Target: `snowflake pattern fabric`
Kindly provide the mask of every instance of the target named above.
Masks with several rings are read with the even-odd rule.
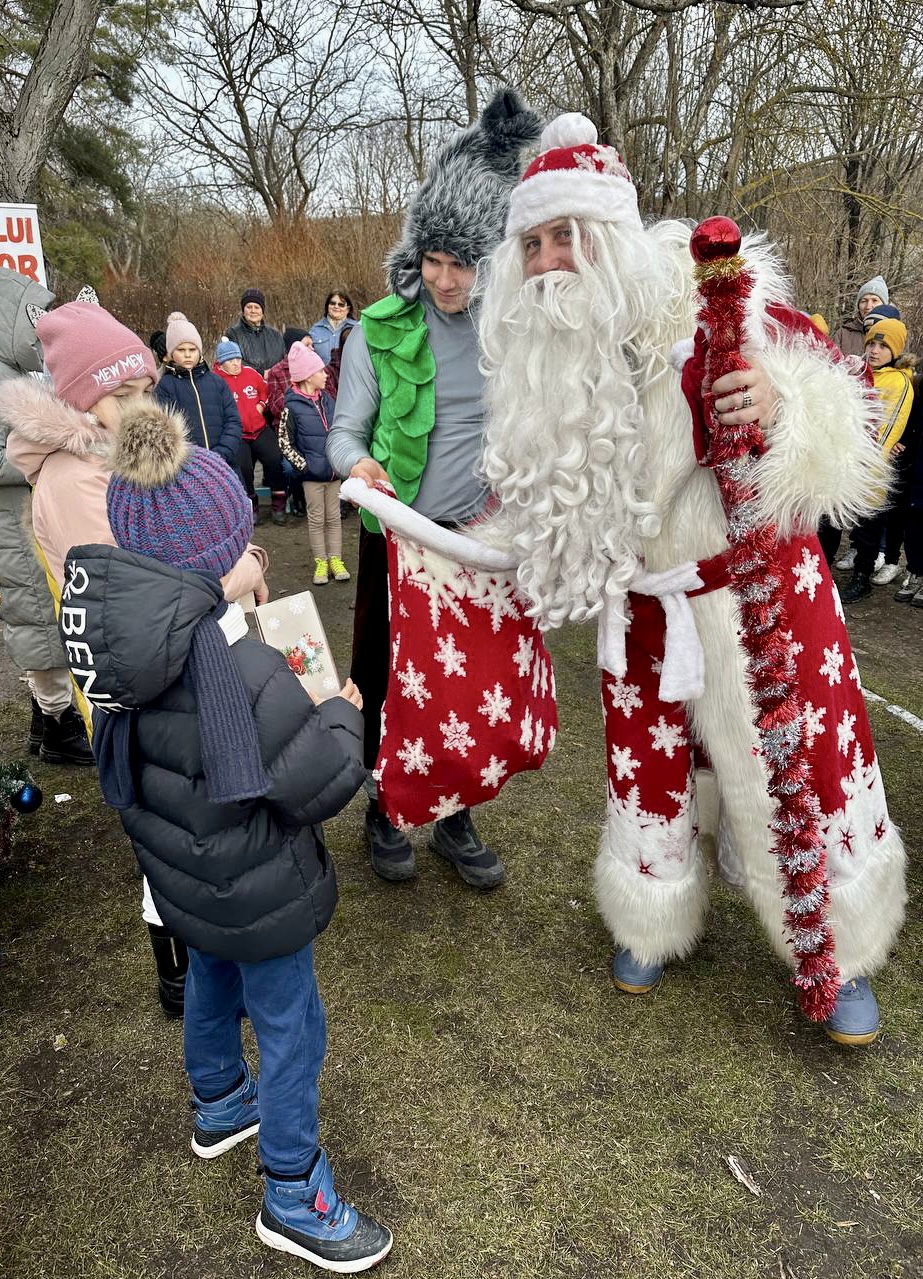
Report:
[[[831,884],[841,884],[860,874],[890,830],[886,801],[856,667],[837,594],[815,538],[796,538],[779,548],[788,583],[786,608],[796,642],[791,645],[803,700],[803,729],[821,815]],[[674,882],[689,872],[695,852],[697,821],[694,788],[695,750],[684,704],[659,701],[658,682],[664,642],[664,615],[655,601],[631,595],[633,619],[627,638],[628,669],[621,680],[603,671],[602,696],[606,724],[610,828],[623,855],[632,857],[637,874]],[[706,666],[706,679],[722,678]],[[707,753],[709,742],[699,744]]]
[[[390,819],[405,830],[492,799],[510,778],[520,772],[539,768],[554,744],[557,722],[552,664],[536,625],[524,615],[526,604],[516,591],[514,577],[467,568],[428,548],[387,531],[388,547],[392,666],[382,719],[382,737],[376,771],[380,799]]]

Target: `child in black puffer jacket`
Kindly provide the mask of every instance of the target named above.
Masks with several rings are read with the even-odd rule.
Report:
[[[342,534],[339,497],[340,482],[326,457],[326,437],[333,419],[334,403],[325,391],[327,373],[321,358],[311,349],[297,342],[289,352],[289,368],[292,384],[285,396],[283,410],[278,426],[279,444],[284,458],[297,477],[303,481],[307,510],[310,544],[315,560],[314,584],[326,584],[331,576],[337,581],[349,581],[350,575],[342,559]]]
[[[191,442],[215,452],[236,470],[242,437],[242,423],[233,395],[224,379],[212,372],[202,357],[202,340],[194,325],[180,312],[174,312],[169,316],[166,332],[166,357],[161,378],[154,391],[154,398],[168,409],[178,411],[185,417]]]
[[[252,526],[251,505],[241,482],[213,453],[189,445],[176,419],[146,406],[122,419],[107,496],[108,521],[117,545],[73,547],[67,560],[60,623],[65,635],[81,635],[83,656],[73,672],[98,714],[94,740],[104,798],[119,811],[162,917],[189,948],[184,1024],[185,1062],[193,1092],[193,1152],[212,1159],[258,1132],[266,1188],[256,1227],[263,1242],[327,1268],[352,1273],[374,1266],[391,1248],[391,1233],[339,1198],[318,1134],[318,1079],[325,1052],[325,1017],[314,974],[313,943],[332,915],[336,899],[335,877],[319,823],[344,808],[363,783],[361,697],[352,682],[318,706],[301,687],[280,652],[249,639],[240,606],[225,604],[219,579],[241,556]],[[240,1019],[247,1014],[261,1054],[259,1081],[252,1076],[243,1055]]]

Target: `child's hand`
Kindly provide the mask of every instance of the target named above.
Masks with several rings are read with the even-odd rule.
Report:
[[[891,451],[894,457],[900,457],[904,452],[906,446],[902,443],[898,442],[893,447]]]
[[[363,704],[363,700],[361,694],[351,678],[348,678],[342,689],[336,694],[330,696],[338,696],[343,698],[352,704],[361,711]],[[324,698],[309,690],[308,691],[311,698],[315,705],[319,705],[323,701],[328,699]]]

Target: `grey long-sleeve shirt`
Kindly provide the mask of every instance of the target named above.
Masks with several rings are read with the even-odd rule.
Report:
[[[480,513],[486,501],[487,488],[474,474],[481,455],[483,419],[483,378],[478,367],[479,352],[475,326],[469,311],[448,315],[436,308],[425,291],[421,292],[430,345],[435,361],[435,424],[429,437],[427,460],[413,508],[434,521],[464,523]],[[381,396],[361,324],[351,335],[344,349],[334,420],[327,441],[327,457],[335,471],[344,479],[356,463],[369,455],[372,430],[378,415]]]

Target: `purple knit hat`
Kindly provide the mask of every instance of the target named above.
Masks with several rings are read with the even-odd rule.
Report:
[[[222,578],[237,563],[247,546],[252,529],[252,505],[241,482],[221,456],[189,443],[182,418],[150,403],[127,413],[121,424],[107,494],[107,516],[117,546],[188,571],[209,571]]]

